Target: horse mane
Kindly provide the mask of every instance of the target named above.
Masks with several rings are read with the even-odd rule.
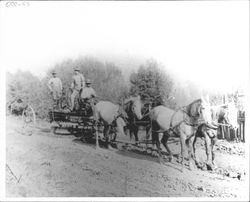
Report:
[[[198,105],[196,104],[201,104],[202,100],[203,99],[198,99],[194,101],[193,102],[186,106],[186,111],[189,116],[192,117],[198,118],[197,115],[197,107],[194,108],[194,106]]]
[[[133,100],[130,100],[125,103],[124,104],[124,110],[130,118],[131,115],[132,116],[133,116],[132,107]]]

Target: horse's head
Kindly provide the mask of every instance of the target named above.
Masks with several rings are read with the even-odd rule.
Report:
[[[206,100],[202,98],[203,99],[199,99],[201,100],[199,110],[200,120],[208,126],[208,128],[212,129],[212,133],[214,129],[215,131],[218,127],[218,121],[216,120],[214,120],[213,109],[210,104],[209,101]]]
[[[141,101],[140,96],[138,96],[134,98],[132,106],[132,110],[139,120],[142,119],[142,115],[141,112],[142,108],[142,104]]]
[[[142,108],[142,104],[141,101],[140,96],[136,96],[138,97],[132,97],[126,100],[125,100],[124,104],[127,104],[131,103],[131,105],[130,105],[132,113],[135,114],[135,115],[139,120],[142,119],[142,115],[141,112]]]
[[[187,107],[187,111],[190,117],[194,118],[192,119],[203,123],[205,123],[211,126],[212,125],[214,125],[212,117],[212,109],[209,103],[204,99],[197,99],[189,105]]]
[[[189,116],[196,120],[204,118],[203,117],[203,113],[204,115],[203,111],[204,111],[206,106],[203,100],[201,99],[197,99],[199,100],[196,100],[187,106],[187,112]]]

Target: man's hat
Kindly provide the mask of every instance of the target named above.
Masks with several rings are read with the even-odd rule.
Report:
[[[52,74],[56,74],[56,71],[54,70],[53,69]]]
[[[80,71],[80,68],[76,66],[74,69],[76,71]]]
[[[91,84],[91,83],[90,79],[87,79],[86,82],[86,84]]]

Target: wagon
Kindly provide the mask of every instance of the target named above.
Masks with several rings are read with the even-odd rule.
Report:
[[[79,109],[72,112],[66,109],[56,110],[53,109],[49,110],[49,121],[51,124],[52,129],[55,134],[57,134],[58,129],[65,129],[69,131],[70,133],[75,135],[75,136],[87,138],[93,138],[98,128],[98,123],[94,116],[94,110],[91,104],[87,104],[85,103],[80,105]]]

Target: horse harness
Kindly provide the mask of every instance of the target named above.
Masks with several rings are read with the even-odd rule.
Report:
[[[182,106],[180,110],[183,112],[184,112],[183,115],[183,120],[185,123],[186,124],[193,127],[198,127],[202,122],[198,120],[197,119],[196,117],[192,116],[186,111],[186,107],[184,106],[183,108]],[[177,114],[178,109],[176,112]]]
[[[182,122],[183,124],[183,122],[187,125],[193,127],[196,131],[198,127],[201,123],[198,121],[196,121],[194,122],[195,117],[191,116],[190,115],[186,110],[186,106],[180,108],[174,111],[176,112],[172,115],[170,124],[170,128],[166,129],[168,130],[156,131],[151,130],[154,132],[161,133],[163,133],[169,131],[169,132],[171,131],[176,135],[177,135],[175,131],[175,128],[181,125]],[[174,116],[180,111],[184,112],[183,113],[183,120],[173,126],[173,120]]]
[[[126,120],[126,124],[132,124],[138,127],[141,125],[137,124],[136,118],[134,115],[132,118],[132,121],[129,121],[129,118],[125,119]],[[151,107],[151,105],[149,105],[149,106],[142,115],[142,118],[140,119],[142,119],[149,116]],[[130,104],[131,107],[131,101],[125,104],[126,105]],[[131,109],[132,113],[134,113],[133,109],[132,111]],[[148,125],[151,124],[150,122]],[[146,120],[145,122],[147,122]]]

